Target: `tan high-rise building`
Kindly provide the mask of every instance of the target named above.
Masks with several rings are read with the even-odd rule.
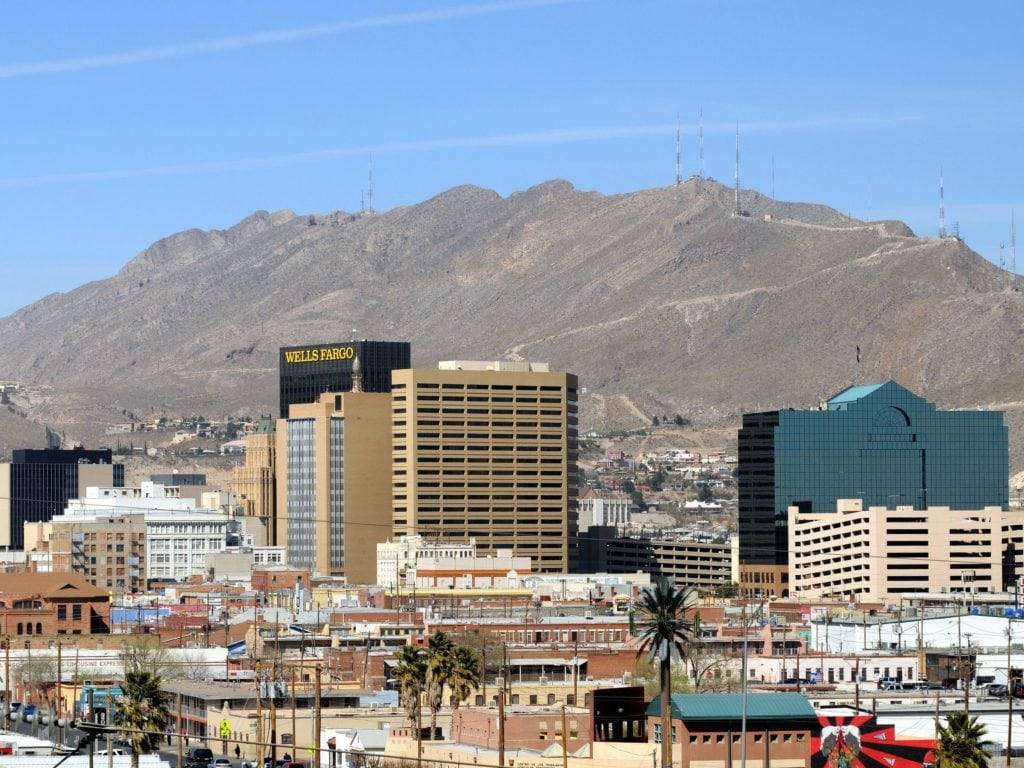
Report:
[[[289,418],[278,420],[276,432],[276,501],[271,543],[286,547],[288,566],[307,569],[315,576],[343,575],[349,583],[373,584],[376,577],[376,543],[385,541],[390,534],[391,508],[391,448],[390,439],[391,399],[388,393],[351,392],[322,394],[316,403],[290,405]]]
[[[392,413],[393,523],[395,536],[416,534],[459,541],[475,539],[480,554],[494,554],[500,549],[531,558],[538,572],[564,572],[569,570],[576,534],[578,408],[576,375],[549,371],[546,363],[449,361],[434,369],[395,370],[392,374]]]
[[[232,469],[231,488],[243,509],[246,531],[252,534],[254,546],[266,546],[271,538],[271,528],[274,522],[276,497],[275,488],[275,464],[276,442],[273,420],[264,419],[257,430],[246,438],[245,465]]]

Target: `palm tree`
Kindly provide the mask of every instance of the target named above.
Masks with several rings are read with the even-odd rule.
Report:
[[[697,605],[697,593],[692,587],[678,588],[666,579],[659,579],[655,584],[642,592],[638,605],[640,637],[641,641],[637,656],[647,652],[648,660],[653,664],[657,658],[660,666],[659,684],[660,693],[662,768],[671,768],[672,761],[671,744],[671,663],[674,655],[681,659],[687,657],[688,649],[693,640],[693,624],[686,616],[686,612]]]
[[[131,766],[135,768],[139,767],[139,755],[155,750],[163,737],[169,718],[169,695],[161,689],[161,677],[143,670],[127,671],[121,687],[123,695],[116,709],[115,723],[120,729],[122,737],[129,741],[132,747]]]
[[[948,715],[946,725],[939,725],[939,737],[934,751],[936,768],[987,768],[988,762],[986,753],[980,748],[980,743],[986,732],[986,727],[966,712],[953,712]]]
[[[452,695],[452,705],[453,711],[458,709],[462,701],[474,690],[478,689],[481,681],[482,667],[480,659],[475,651],[471,647],[459,645],[454,648],[453,663],[450,672],[449,685]]]
[[[426,656],[422,649],[409,645],[404,645],[396,655],[397,664],[395,671],[395,679],[399,688],[401,702],[415,731],[417,744],[417,755],[421,756],[421,697],[426,685]]]
[[[443,704],[443,695],[445,686],[449,681],[454,663],[454,646],[449,635],[439,630],[430,636],[426,653],[426,691],[427,703],[431,711],[431,722],[430,737],[433,741],[436,732],[437,716]]]

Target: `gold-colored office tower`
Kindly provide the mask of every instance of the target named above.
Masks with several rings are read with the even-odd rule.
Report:
[[[373,584],[376,579],[376,543],[385,541],[390,533],[390,435],[391,399],[389,393],[363,392],[357,383],[351,392],[322,394],[315,404],[292,403],[289,407],[289,418],[278,420],[276,435],[276,511],[271,541],[286,547],[288,566],[307,568],[316,576],[343,575],[350,584]]]
[[[275,509],[275,459],[276,445],[273,421],[269,418],[262,420],[257,430],[246,438],[245,465],[232,469],[231,490],[242,507],[246,531],[254,536],[253,542],[257,547],[271,543]]]
[[[475,539],[482,555],[504,548],[533,559],[535,569],[544,572],[568,572],[576,538],[578,422],[577,376],[548,370],[546,363],[447,361],[435,368],[392,371],[392,511],[394,535],[417,534],[459,540]]]

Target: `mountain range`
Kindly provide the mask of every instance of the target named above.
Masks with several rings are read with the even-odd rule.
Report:
[[[744,410],[813,406],[849,384],[894,379],[946,408],[998,408],[1007,411],[1015,469],[1021,464],[1024,423],[1021,279],[990,264],[957,238],[920,238],[899,221],[860,222],[823,205],[782,202],[744,190],[738,216],[731,188],[695,177],[680,185],[613,195],[578,190],[566,181],[554,180],[508,196],[474,186],[459,186],[418,204],[377,212],[309,214],[257,212],[227,230],[188,230],[160,240],[126,263],[115,276],[51,295],[0,319],[0,379],[21,382],[37,393],[24,418],[90,442],[102,441],[102,427],[133,414],[254,415],[275,410],[277,348],[282,345],[361,338],[410,340],[416,366],[453,358],[542,360],[580,374],[582,425],[602,430],[646,425],[652,416],[682,414],[698,429],[732,428]]]

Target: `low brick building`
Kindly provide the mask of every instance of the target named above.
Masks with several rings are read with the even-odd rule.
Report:
[[[774,768],[811,768],[811,741],[821,731],[817,716],[807,699],[797,693],[750,693],[747,698],[747,715],[746,761],[753,766],[770,765]],[[742,698],[740,694],[703,694],[675,694],[671,696],[673,746],[681,748],[682,759],[679,768],[725,768],[739,761],[741,753]],[[660,697],[656,697],[647,710],[647,730],[649,742],[661,743],[662,733]]]
[[[526,708],[508,707],[505,711],[505,743],[516,748],[542,752],[555,744],[561,746],[563,742],[562,712],[561,708],[530,707]],[[498,716],[496,707],[483,708],[472,707],[455,710],[452,720],[452,742],[495,750],[498,746]],[[578,707],[566,707],[565,712],[567,750],[570,755],[590,743],[592,731],[592,715],[589,709]]]
[[[281,567],[261,569],[253,569],[251,576],[251,585],[253,590],[269,595],[282,591],[294,591],[298,583],[302,584],[302,589],[308,592],[311,586],[311,575],[309,570]]]
[[[0,627],[7,637],[108,634],[110,630],[110,605],[108,592],[93,586],[81,574],[55,573],[0,573]]]

